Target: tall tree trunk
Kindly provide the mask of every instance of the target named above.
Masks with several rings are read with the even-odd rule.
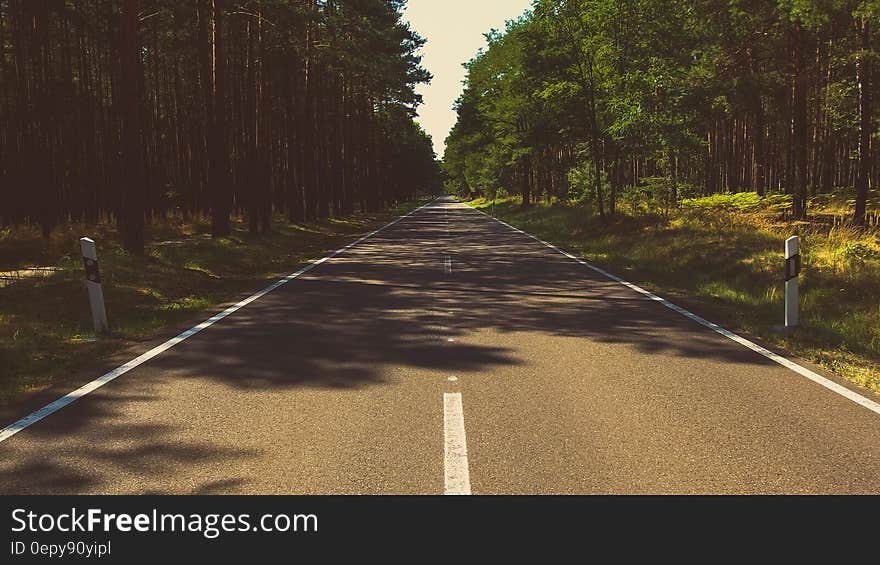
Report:
[[[228,129],[226,111],[226,90],[227,86],[226,59],[223,30],[223,19],[226,0],[208,0],[210,4],[209,28],[211,37],[210,50],[211,102],[207,142],[209,158],[208,187],[211,203],[211,216],[212,224],[211,231],[213,236],[225,236],[231,232],[229,218],[232,206],[228,147]]]
[[[600,218],[604,220],[605,216],[603,186],[601,175],[602,170],[601,163],[602,159],[599,143],[594,143],[593,155],[594,177],[594,184],[595,188],[599,214]]]
[[[259,64],[257,102],[258,100],[258,138],[258,177],[260,181],[260,232],[265,233],[271,232],[271,224],[273,207],[272,202],[272,191],[273,179],[272,170],[273,148],[271,130],[272,119],[271,114],[271,85],[268,62],[269,56],[267,52],[262,13],[258,11],[258,26]]]
[[[122,109],[121,115],[122,129],[123,174],[122,178],[120,227],[124,247],[129,252],[140,255],[144,250],[144,178],[143,155],[139,117],[141,103],[140,88],[141,82],[137,34],[138,12],[138,0],[124,0],[122,8],[121,21],[120,50]]]
[[[754,140],[754,156],[755,164],[754,183],[757,194],[762,198],[766,192],[766,162],[764,138],[765,132],[765,118],[762,100],[758,95],[755,107],[755,131],[753,136]]]
[[[302,168],[301,127],[301,115],[296,108],[299,104],[299,90],[296,77],[300,74],[299,69],[295,68],[295,63],[291,63],[289,71],[289,78],[286,82],[289,89],[287,97],[287,115],[288,119],[287,134],[288,184],[287,191],[288,220],[292,223],[297,223],[303,220]]]
[[[792,181],[793,215],[799,219],[805,219],[807,214],[808,151],[808,140],[807,86],[809,78],[806,67],[805,54],[806,48],[802,24],[798,23],[793,24],[792,37],[792,56],[793,70],[792,75],[791,122]]]
[[[873,125],[872,88],[873,89],[871,59],[869,55],[870,45],[870,20],[866,15],[861,22],[861,53],[859,54],[857,66],[859,93],[859,110],[860,114],[858,150],[858,169],[856,177],[856,193],[855,208],[853,220],[855,224],[861,226],[865,224],[867,199],[872,159],[871,150],[871,137],[874,129]]]
[[[243,181],[240,185],[241,193],[246,195],[249,232],[255,234],[259,232],[261,201],[262,183],[258,162],[260,127],[260,101],[259,88],[260,74],[258,66],[259,55],[255,53],[257,40],[254,28],[256,24],[249,21],[246,27],[246,78],[244,86],[245,94],[245,129],[243,137],[245,138],[245,160],[244,164],[245,172]]]
[[[27,182],[36,187],[35,191],[37,215],[43,237],[48,238],[57,218],[56,209],[56,200],[52,184],[53,157],[51,148],[52,107],[49,80],[50,69],[49,10],[49,0],[32,0],[32,5],[28,8],[33,11],[28,26],[31,31],[31,65],[32,71],[30,96],[33,110],[28,123],[23,125],[27,129],[30,124],[30,133],[27,137],[26,166]]]

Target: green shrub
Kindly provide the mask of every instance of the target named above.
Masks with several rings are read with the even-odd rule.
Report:
[[[682,207],[686,209],[711,211],[712,210],[720,210],[738,212],[769,211],[778,212],[791,207],[792,201],[791,196],[786,194],[774,194],[761,197],[755,192],[741,192],[737,193],[727,193],[695,198],[686,198],[682,200]]]
[[[595,173],[593,165],[591,161],[585,160],[579,164],[569,169],[567,176],[568,184],[568,192],[565,196],[570,200],[576,202],[593,202],[596,200],[595,181]],[[608,182],[607,173],[604,171],[600,171],[602,184],[607,198]]]
[[[842,245],[836,252],[839,258],[850,264],[862,265],[869,261],[873,261],[880,260],[880,252],[879,252],[866,244],[858,242],[849,242]]]
[[[684,199],[681,205],[685,208],[708,210],[751,211],[758,209],[762,204],[760,197],[754,192],[740,192],[742,193],[720,194],[697,198]]]

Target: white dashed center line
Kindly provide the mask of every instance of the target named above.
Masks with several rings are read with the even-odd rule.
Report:
[[[445,481],[445,495],[471,495],[466,440],[461,393],[444,393],[444,435],[445,455],[444,459]]]

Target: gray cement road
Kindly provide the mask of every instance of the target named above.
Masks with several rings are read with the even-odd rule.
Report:
[[[444,434],[444,393],[460,393],[467,453],[466,468],[473,493],[880,493],[880,416],[614,282],[459,203],[441,199],[0,444],[0,493],[444,493],[445,468],[465,465],[463,449],[448,451],[460,430],[448,415]]]

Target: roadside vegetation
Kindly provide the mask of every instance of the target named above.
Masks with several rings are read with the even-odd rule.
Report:
[[[759,199],[754,192],[686,199],[675,209],[644,205],[604,223],[595,215],[595,205],[588,201],[542,201],[523,208],[520,196],[502,196],[494,203],[495,216],[548,241],[565,248],[614,273],[684,305],[733,330],[746,333],[824,367],[864,387],[880,393],[880,228],[852,228],[847,219],[851,206],[847,204],[850,195],[840,192],[811,199],[814,220],[793,222],[782,218],[786,197]],[[801,279],[801,328],[789,335],[779,331],[783,318],[782,250],[785,238],[800,235],[803,264]],[[478,198],[469,203],[491,214],[493,207],[492,199]],[[880,210],[874,194],[868,217],[876,218]]]
[[[42,237],[38,227],[0,230],[0,358],[0,405],[7,404],[22,393],[38,391],[71,378],[76,371],[94,365],[98,359],[167,331],[167,326],[202,319],[205,311],[264,287],[268,281],[293,271],[297,265],[328,252],[414,208],[416,204],[410,201],[389,212],[362,214],[293,225],[276,216],[270,233],[249,234],[247,217],[234,217],[229,236],[210,237],[211,223],[207,216],[187,221],[169,220],[147,228],[148,242],[143,257],[125,251],[118,231],[109,223],[95,225],[69,224],[56,228],[48,239]],[[97,240],[100,266],[112,335],[96,338],[91,321],[78,239],[85,234]]]

